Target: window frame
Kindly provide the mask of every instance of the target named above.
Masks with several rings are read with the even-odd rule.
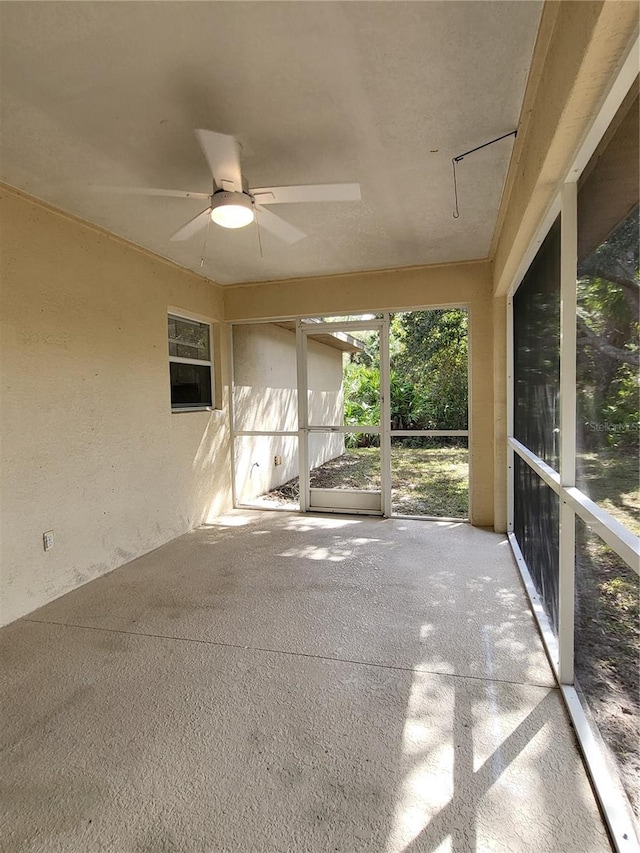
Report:
[[[213,338],[213,323],[208,319],[179,310],[167,308],[167,324],[170,319],[175,319],[206,326],[208,331],[209,360],[195,359],[168,354],[170,407],[172,413],[178,413],[198,411],[214,411],[215,405],[214,343]],[[172,399],[171,372],[170,363],[193,365],[203,367],[209,367],[211,404],[199,404],[191,405],[187,404],[175,405]],[[168,350],[170,341],[167,328],[167,346]]]

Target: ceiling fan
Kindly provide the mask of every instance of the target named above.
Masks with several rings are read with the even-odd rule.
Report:
[[[173,234],[170,239],[174,241],[184,241],[206,226],[210,216],[214,223],[227,228],[239,228],[247,226],[257,218],[260,227],[291,244],[305,237],[305,233],[265,208],[266,205],[285,203],[335,201],[359,201],[361,197],[359,183],[348,183],[249,188],[248,181],[242,176],[240,161],[240,145],[233,136],[198,128],[195,132],[209,166],[213,181],[213,193],[203,193],[173,190],[142,188],[122,188],[119,192],[147,195],[202,199],[209,202],[208,207]]]

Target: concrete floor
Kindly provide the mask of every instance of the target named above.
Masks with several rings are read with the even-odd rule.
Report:
[[[596,853],[611,849],[504,537],[461,524],[270,513],[233,513],[61,598],[0,632],[4,700],[1,851],[146,852],[172,851],[396,853],[535,853]]]

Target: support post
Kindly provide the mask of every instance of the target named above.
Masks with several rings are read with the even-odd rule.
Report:
[[[560,520],[558,628],[559,654],[559,679],[562,685],[574,684],[575,543],[575,514],[562,490],[575,487],[576,418],[576,293],[577,267],[577,182],[566,182],[562,188],[560,297],[561,303],[560,366]]]
[[[392,512],[390,440],[391,417],[390,394],[390,353],[389,349],[390,329],[390,316],[388,311],[383,314],[383,322],[380,331],[380,384],[381,404],[380,408],[381,428],[380,442],[381,462],[381,483],[382,513],[385,518],[391,517]]]
[[[298,459],[299,491],[299,506],[301,512],[307,512],[309,507],[309,487],[308,420],[307,364],[307,339],[302,328],[302,322],[299,318],[296,322],[297,367],[298,411]]]
[[[506,444],[507,462],[507,533],[514,533],[514,452],[508,441],[514,436],[514,351],[513,328],[513,296],[509,295],[507,302],[506,330],[507,338],[506,354],[507,364],[507,440]]]

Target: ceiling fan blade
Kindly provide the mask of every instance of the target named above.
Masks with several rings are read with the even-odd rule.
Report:
[[[351,201],[361,201],[361,192],[359,183],[342,183],[339,184],[301,185],[295,186],[267,187],[252,189],[251,193],[260,205],[284,203],[312,202]]]
[[[235,191],[242,192],[242,179],[240,161],[240,146],[233,136],[202,129],[197,129],[195,132],[208,163],[213,179],[217,186],[221,189],[223,181],[232,184]]]
[[[211,209],[210,207],[200,213],[172,235],[170,239],[172,241],[183,241],[188,239],[200,230],[206,226],[210,213]]]
[[[256,206],[258,226],[278,237],[287,243],[292,244],[306,237],[307,235],[289,223],[258,205]]]
[[[210,199],[211,194],[196,192],[176,190],[135,187],[117,187],[95,186],[91,188],[100,192],[104,192],[112,194],[133,195],[154,196],[184,198],[206,200]]]

